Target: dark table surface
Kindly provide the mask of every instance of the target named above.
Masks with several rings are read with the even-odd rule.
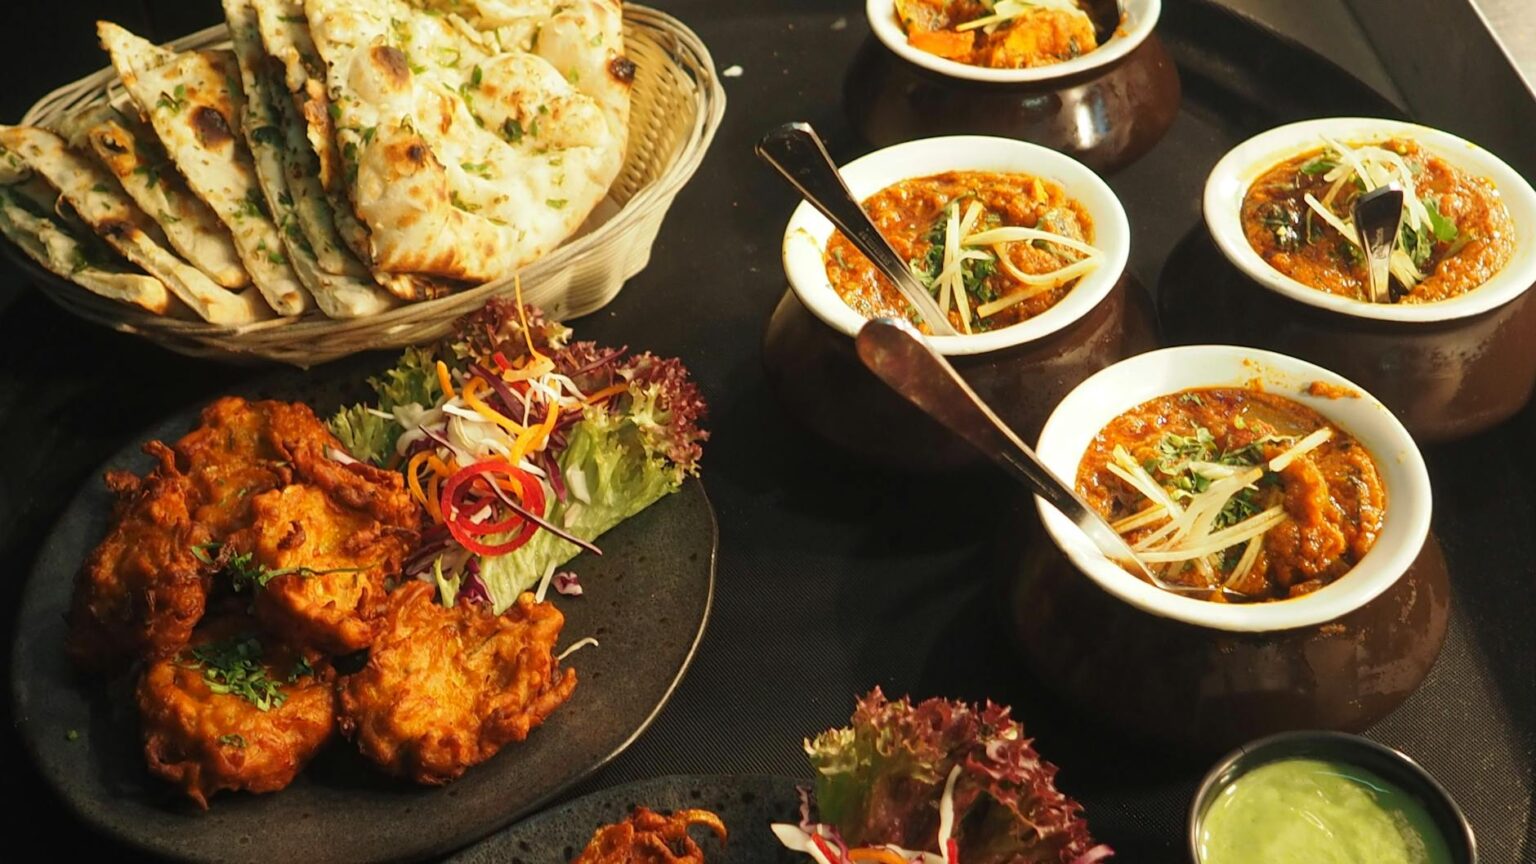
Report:
[[[651,0],[689,22],[710,46],[720,69],[739,64],[743,74],[725,81],[731,103],[715,147],[664,227],[652,263],[609,308],[574,324],[582,336],[684,357],[714,405],[704,476],[722,526],[717,601],[708,634],[690,674],[655,726],[627,753],[587,783],[589,789],[660,774],[736,772],[804,775],[801,738],[846,720],[855,695],[877,684],[889,692],[994,699],[1012,704],[1046,755],[1063,766],[1059,785],[1086,802],[1094,829],[1129,861],[1180,861],[1183,810],[1205,764],[1122,743],[1092,719],[1073,716],[1020,672],[994,609],[990,543],[1005,527],[1012,492],[989,477],[921,481],[867,472],[810,441],[781,411],[767,387],[758,348],[764,327],[784,288],[777,250],[792,198],[750,155],[750,144],[769,126],[795,118],[814,122],[842,161],[865,151],[841,110],[841,74],[868,33],[859,0]],[[1536,708],[1528,682],[1536,652],[1531,526],[1536,524],[1529,482],[1536,465],[1516,455],[1523,428],[1514,424],[1458,449],[1431,453],[1433,478],[1467,501],[1479,482],[1489,487],[1487,508],[1436,516],[1456,576],[1477,579],[1476,566],[1526,590],[1459,605],[1449,648],[1423,691],[1370,734],[1411,751],[1464,788],[1480,784],[1499,803],[1472,815],[1486,829],[1485,862],[1511,864],[1535,860],[1530,796]],[[0,264],[0,491],[0,551],[11,572],[0,584],[0,620],[9,620],[38,543],[69,496],[107,455],[155,419],[261,373],[183,358],[73,319],[44,300],[19,272]],[[90,21],[103,14],[162,39],[217,21],[214,0],[74,1],[12,0],[0,39],[0,118],[14,120],[42,92],[102,65]],[[1180,190],[1171,202],[1130,200],[1158,186],[1155,161],[1188,157],[1199,177],[1220,152],[1219,119],[1188,115],[1149,159],[1108,179],[1128,202],[1136,232],[1131,269],[1144,285],[1156,286],[1169,250],[1198,223],[1198,187]],[[57,854],[128,854],[78,826],[32,771],[13,733],[7,734],[0,760],[15,837],[45,838]],[[1340,6],[1313,0],[1327,9],[1292,22],[1301,37],[1323,25],[1332,58],[1371,82],[1384,74],[1374,57],[1338,38],[1337,28],[1354,26]],[[1493,669],[1489,692],[1451,691],[1448,683],[1472,669]]]

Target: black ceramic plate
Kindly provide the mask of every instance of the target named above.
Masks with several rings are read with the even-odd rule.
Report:
[[[729,833],[729,840],[721,845],[706,828],[697,828],[692,832],[710,864],[802,864],[810,859],[784,849],[771,834],[770,822],[794,822],[798,817],[797,780],[781,777],[745,775],[741,776],[678,776],[657,778],[607,789],[578,799],[519,823],[454,856],[445,864],[566,864],[584,849],[598,827],[624,819],[636,804],[660,811],[697,808],[709,809],[721,817]]]
[[[136,720],[127,695],[78,678],[63,654],[65,622],[73,578],[84,557],[105,532],[110,501],[98,473],[72,501],[44,545],[24,594],[17,623],[12,682],[17,728],[47,781],[86,822],[129,844],[165,856],[194,860],[291,862],[402,860],[444,853],[487,835],[560,792],[624,750],[653,720],[683,675],[702,635],[712,600],[717,533],[711,504],[697,479],[615,529],[601,539],[604,557],[584,555],[570,565],[582,577],[584,596],[556,598],[566,618],[561,647],[589,635],[601,641],[567,660],[581,677],[572,699],[530,736],[444,788],[419,787],[379,774],[339,737],[289,789],[271,795],[221,794],[204,813],[146,772]],[[152,438],[174,440],[193,427],[198,413],[189,410],[159,424],[101,466],[145,472],[150,466],[139,445]]]

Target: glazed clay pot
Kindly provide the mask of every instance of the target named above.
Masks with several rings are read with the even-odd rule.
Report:
[[[1053,306],[1021,322],[968,334],[929,336],[929,345],[948,358],[986,402],[1021,435],[1033,437],[1059,398],[1089,375],[1125,357],[1154,347],[1155,315],[1141,288],[1126,277],[1131,232],[1122,205],[1108,185],[1085,165],[1055,151],[1025,142],[985,136],[956,136],[913,141],[878,150],[838,169],[857,201],[899,182],[954,171],[1021,173],[1056,184],[1086,211],[1101,264],[1076,280]],[[867,319],[843,300],[828,278],[825,256],[834,227],[805,202],[792,214],[783,239],[783,261],[790,288],[771,320],[763,344],[767,372],[783,403],[810,428],[856,457],[895,468],[934,469],[981,463],[984,458],[892,392],[860,364],[852,343]]]
[[[1010,591],[1014,630],[1029,668],[1085,715],[1121,726],[1131,734],[1192,751],[1219,751],[1265,734],[1294,729],[1360,730],[1386,715],[1422,682],[1440,651],[1448,623],[1449,583],[1441,550],[1430,534],[1433,494],[1424,460],[1411,436],[1386,406],[1351,380],[1303,360],[1245,347],[1208,345],[1158,350],[1133,357],[1094,375],[1066,396],[1047,421],[1035,452],[1059,477],[1076,478],[1084,452],[1108,422],[1151,399],[1199,388],[1254,387],[1308,406],[1351,437],[1373,457],[1386,504],[1373,546],[1339,578],[1302,596],[1269,602],[1217,602],[1158,588],[1108,559],[1072,522],[1036,498],[1037,520],[1025,520],[1034,536],[1026,544]]]
[[[845,82],[845,105],[853,123],[867,141],[879,146],[935,135],[966,134],[996,135],[1037,143],[1075,157],[1096,170],[1111,171],[1137,159],[1162,138],[1176,118],[1182,95],[1176,66],[1154,31],[1161,14],[1161,0],[1124,0],[1122,26],[1101,46],[1071,59],[1049,65],[1013,69],[976,66],[945,59],[912,47],[898,22],[892,0],[866,0],[866,16],[874,36],[860,50]]]
[[[1209,266],[1174,282],[1161,298],[1166,320],[1214,325],[1223,340],[1260,346],[1309,360],[1349,376],[1389,406],[1421,443],[1463,438],[1487,430],[1516,414],[1536,389],[1536,305],[1530,289],[1536,282],[1536,189],[1498,156],[1447,132],[1400,121],[1374,118],[1337,117],[1308,120],[1268,130],[1231,149],[1214,167],[1205,187],[1202,207],[1208,235],[1230,267]],[[1260,257],[1246,239],[1239,212],[1250,185],[1280,163],[1318,149],[1324,137],[1353,144],[1408,138],[1468,176],[1489,180],[1510,214],[1512,250],[1509,260],[1482,284],[1452,298],[1429,303],[1373,303],[1320,291],[1286,276]],[[1196,335],[1181,333],[1179,339],[1211,340],[1209,328]]]
[[[930,135],[981,134],[1017,138],[1057,149],[1100,171],[1110,172],[1136,161],[1162,139],[1178,115],[1182,91],[1175,63],[1155,33],[1119,62],[1065,79],[1017,84],[996,84],[956,79],[914,66],[893,54],[877,40],[867,41],[858,54],[845,82],[844,104],[856,130],[870,143],[881,146]]]
[[[1215,341],[1250,345],[1309,359],[1361,383],[1391,408],[1422,444],[1462,439],[1490,429],[1520,412],[1536,388],[1536,300],[1529,290],[1507,304],[1476,316],[1440,322],[1414,323],[1370,320],[1313,307],[1256,287],[1250,279],[1222,256],[1202,227],[1190,235],[1170,259],[1159,289],[1159,305],[1169,341],[1184,344]],[[1196,317],[1189,310],[1204,310]]]
[[[934,470],[980,465],[986,458],[892,391],[864,367],[856,355],[852,339],[814,316],[792,292],[786,292],[771,319],[764,340],[765,368],[782,404],[813,432],[853,456],[891,469]],[[1032,440],[1059,399],[1088,376],[1124,358],[1156,347],[1156,318],[1145,290],[1127,275],[1089,313],[1072,324],[1040,340],[983,354],[958,355],[947,358],[983,399],[1025,440]]]
[[[1008,599],[1016,639],[1027,667],[1074,709],[1131,735],[1199,754],[1215,754],[1262,735],[1297,729],[1363,730],[1393,711],[1426,678],[1443,645],[1449,617],[1450,589],[1444,558],[1432,535],[1416,559],[1390,589],[1356,611],[1325,624],[1275,632],[1239,633],[1194,626],[1134,608],[1093,583],[1052,546],[1036,520],[1029,518],[1029,537]]]

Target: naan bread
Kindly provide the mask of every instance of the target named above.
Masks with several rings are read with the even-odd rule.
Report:
[[[73,148],[92,152],[109,169],[132,199],[159,225],[173,249],[224,288],[239,289],[250,284],[250,277],[243,268],[229,232],[210,209],[190,191],[151,132],[134,119],[127,118],[108,106],[80,114],[62,123],[59,130]]]
[[[372,251],[368,230],[354,213],[347,187],[341,182],[340,155],[335,141],[330,98],[326,89],[324,64],[317,53],[301,3],[296,0],[252,0],[264,49],[283,66],[283,81],[292,98],[292,105],[276,104],[287,136],[290,162],[302,162],[302,168],[289,167],[290,187],[299,203],[301,222],[323,264],[326,260],[322,248],[335,234],[356,259],[371,263]],[[423,275],[373,272],[373,278],[395,296],[409,302],[447,295],[455,286]],[[294,137],[307,144],[312,158],[305,161],[293,142]],[[292,189],[294,176],[303,177],[304,195]],[[323,198],[314,194],[313,187],[322,189]]]
[[[573,0],[541,19],[542,3],[524,23],[525,38],[496,31],[479,31],[459,16],[414,8],[398,0],[306,0],[304,5],[315,45],[326,66],[345,178],[357,213],[370,230],[374,268],[391,273],[423,273],[478,283],[496,279],[552,250],[575,230],[603,197],[622,165],[633,67],[622,55],[622,12],[618,0]],[[498,4],[480,4],[475,15],[488,25]]]
[[[250,154],[235,132],[244,105],[237,64],[229,51],[212,51],[177,53],[162,49],[110,22],[98,22],[98,34],[126,88],[146,116],[193,191],[206,202],[230,230],[246,269],[271,308],[282,316],[299,315],[314,305],[289,263],[281,235],[266,206]]]
[[[122,271],[94,237],[74,234],[39,208],[34,197],[26,195],[19,186],[0,186],[0,231],[42,267],[99,295],[115,301],[136,305],[155,314],[166,314],[170,307],[171,297],[163,283],[151,276]],[[39,180],[28,182],[42,184]]]
[[[224,7],[246,96],[242,127],[255,161],[256,173],[271,212],[283,232],[285,246],[292,266],[325,315],[334,318],[352,318],[376,314],[394,306],[390,296],[375,285],[368,273],[355,258],[349,262],[329,237],[322,237],[328,257],[337,270],[323,269],[317,251],[304,231],[298,213],[299,206],[287,181],[291,175],[284,163],[288,139],[280,127],[273,103],[272,70],[268,67],[251,0],[224,0]]]
[[[135,205],[107,171],[88,158],[69,149],[63,139],[49,131],[33,127],[0,127],[0,145],[23,158],[28,166],[55,188],[90,228],[118,252],[156,278],[201,317],[213,324],[239,325],[270,317],[269,311],[254,292],[233,293],[215,284],[201,271],[184,262],[165,248],[163,236],[155,223]]]

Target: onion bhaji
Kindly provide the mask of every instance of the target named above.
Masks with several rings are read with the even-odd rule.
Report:
[[[235,554],[247,555],[246,569],[272,595],[257,602],[263,620],[283,636],[339,653],[366,647],[372,632],[365,620],[376,613],[386,577],[396,572],[419,526],[419,514],[397,473],[331,458],[341,445],[306,405],[223,397],[203,410],[200,425],[170,448],[157,441],[145,447],[160,464],[142,480],[126,472],[109,472],[106,483],[120,496],[108,536],[89,557],[76,583],[69,651],[85,669],[115,672],[139,657],[160,657],[182,648],[205,608],[215,572],[228,569]]]
[[[145,753],[150,772],[179,786],[196,803],[206,809],[209,797],[223,789],[261,793],[285,789],[331,736],[335,726],[336,695],[330,666],[319,656],[306,656],[256,635],[253,620],[239,616],[220,618],[200,627],[183,653],[154,661],[143,672],[136,693],[142,723]]]
[[[637,807],[625,821],[600,828],[585,849],[572,864],[705,864],[704,852],[690,835],[688,830],[697,825],[705,826],[723,842],[727,839],[727,829],[718,816],[710,811],[697,809],[676,811],[669,816],[641,807]]]
[[[391,594],[366,667],[342,681],[340,727],[365,756],[391,774],[434,785],[453,781],[470,767],[494,756],[504,744],[522,740],[569,697],[578,683],[574,670],[560,669],[552,652],[564,623],[563,615],[549,603],[535,603],[528,593],[499,617],[483,606],[465,603],[447,609],[436,602],[434,586],[414,581]]]
[[[194,547],[207,541],[206,529],[191,516],[193,480],[177,466],[174,451],[159,442],[150,442],[144,450],[159,462],[143,479],[127,471],[109,470],[104,481],[116,497],[109,533],[89,555],[77,579],[71,608],[68,650],[76,664],[90,671],[110,674],[143,655],[158,656],[181,649],[204,613],[211,577],[194,554]]]

